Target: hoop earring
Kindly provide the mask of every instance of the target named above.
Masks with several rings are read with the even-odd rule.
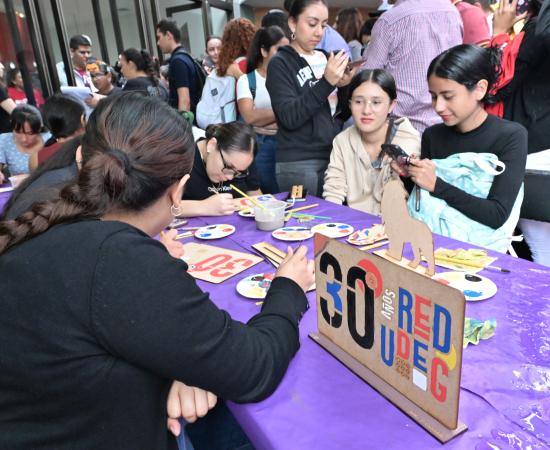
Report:
[[[296,39],[296,37],[295,32],[291,32],[291,33],[290,37],[292,41]]]
[[[181,215],[183,211],[182,210],[180,205],[172,204],[170,209],[171,213],[174,217],[177,217]]]

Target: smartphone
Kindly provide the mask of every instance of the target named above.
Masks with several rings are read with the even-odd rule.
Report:
[[[516,7],[516,14],[518,15],[522,14],[526,12],[529,6],[529,0],[519,0]],[[510,3],[512,3],[512,0],[510,0],[509,4]]]
[[[404,166],[410,164],[410,157],[399,145],[393,144],[382,144],[382,152],[387,155],[394,160],[399,164]]]

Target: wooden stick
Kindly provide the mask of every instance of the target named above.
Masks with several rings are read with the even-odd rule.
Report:
[[[230,184],[230,187],[234,190],[240,194],[245,198],[250,201],[255,205],[263,209],[265,209],[263,205],[252,198],[232,184]]]
[[[291,209],[287,211],[286,210],[286,214],[300,211],[312,208],[317,207],[320,205],[318,204],[311,204],[313,205],[308,205],[297,208]]]
[[[389,243],[389,240],[384,240],[386,241],[383,241],[375,243],[365,246],[359,248],[359,250],[368,250],[380,247],[385,245]]]
[[[331,217],[325,216],[320,216],[308,214],[295,213],[291,213],[292,216],[295,217],[310,217],[318,219],[332,219]]]
[[[194,233],[192,232],[187,232],[179,234],[176,237],[177,240],[180,239],[188,237],[190,237],[194,236]]]

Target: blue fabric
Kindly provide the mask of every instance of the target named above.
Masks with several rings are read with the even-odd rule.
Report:
[[[428,191],[421,189],[421,199],[419,212],[415,209],[417,185],[408,199],[408,209],[411,217],[421,220],[429,226],[432,232],[445,236],[505,253],[510,245],[514,229],[518,221],[523,197],[523,184],[522,184],[510,215],[506,222],[499,229],[494,229],[471,219],[442,200],[431,195]],[[446,182],[474,196],[481,198],[487,198],[495,176],[501,174],[495,168],[504,166],[495,154],[487,153],[476,153],[466,152],[452,155],[444,159],[432,159],[436,166],[436,175]]]
[[[341,50],[345,50],[348,55],[351,56],[351,52],[348,45],[342,36],[334,29],[329,25],[327,25],[324,32],[323,37],[318,46],[320,48],[328,52],[337,52]]]
[[[5,133],[0,135],[0,164],[6,164],[11,176],[30,172],[28,166],[30,155],[21,152],[17,149],[14,138],[13,133]]]
[[[276,168],[275,170],[277,144],[275,136],[257,135],[258,153],[255,159],[256,166],[259,174],[260,182],[260,187],[263,193],[270,193],[272,194],[280,192],[276,177]]]

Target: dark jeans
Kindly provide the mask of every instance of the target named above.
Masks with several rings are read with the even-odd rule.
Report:
[[[257,136],[258,149],[258,153],[255,159],[260,178],[260,186],[263,193],[269,193],[273,194],[279,192],[279,187],[277,183],[275,168],[277,144],[274,136],[260,135],[259,133]]]
[[[294,184],[301,184],[308,190],[308,194],[315,195],[321,198],[323,190],[324,177],[328,164],[328,160],[306,160],[308,161],[280,162],[276,162],[276,169],[277,181],[282,192],[289,192]]]
[[[217,405],[204,417],[191,424],[186,424],[185,429],[188,437],[192,444],[194,450],[254,450],[254,448],[241,428],[223,401],[219,400]],[[187,449],[183,442],[184,438],[181,434],[178,438],[179,449]]]

